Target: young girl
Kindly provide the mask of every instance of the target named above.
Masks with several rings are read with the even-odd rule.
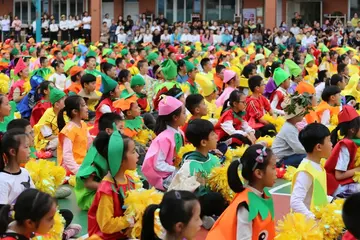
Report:
[[[119,88],[120,92],[124,91],[125,89],[130,93],[134,92],[133,91],[130,85],[130,82],[132,77],[130,71],[126,69],[124,69],[119,72],[117,82],[118,80]]]
[[[64,73],[64,64],[62,61],[54,60],[51,65],[55,69],[55,73],[49,77],[49,81],[53,82],[57,88],[63,91],[66,89],[71,85],[71,81],[68,79],[66,77]]]
[[[113,107],[113,101],[117,98],[119,98],[120,94],[119,86],[117,82],[106,75],[102,73],[102,92],[103,94],[100,99],[99,102],[95,108],[96,109],[96,113],[94,126],[91,130],[91,135],[92,135],[96,136],[98,132],[98,125],[100,117],[105,113],[112,112],[120,113],[120,110]]]
[[[223,106],[224,102],[228,99],[232,91],[234,91],[238,85],[238,82],[237,77],[235,72],[231,70],[225,70],[224,73],[223,83],[227,85],[227,88],[223,87],[224,91],[223,92],[218,98],[215,102],[217,106],[218,107],[219,107]]]
[[[285,114],[281,106],[282,102],[284,101],[285,97],[287,94],[287,90],[290,86],[290,75],[281,68],[280,67],[276,69],[275,69],[273,78],[277,87],[278,87],[272,94],[270,97],[271,107],[274,113],[278,114],[279,115],[283,115]]]
[[[9,102],[8,98],[4,95],[0,94],[0,131],[5,132],[7,128],[8,123],[12,120],[14,119],[14,113],[16,109],[16,105],[13,101]]]
[[[234,90],[230,95],[229,99],[224,102],[223,111],[219,120],[215,126],[215,131],[217,134],[220,142],[227,141],[229,145],[235,145],[239,146],[243,144],[247,144],[252,145],[256,140],[255,134],[255,130],[251,128],[245,120],[246,96],[238,90]]]
[[[52,83],[49,81],[43,81],[39,86],[37,90],[40,98],[35,105],[32,110],[30,119],[30,123],[32,127],[36,124],[37,124],[40,119],[44,114],[46,110],[52,106],[50,100],[50,92],[49,85]]]
[[[155,213],[158,209],[160,210],[159,217],[162,225],[166,231],[166,236],[162,239],[195,239],[197,234],[200,229],[202,222],[200,217],[201,209],[199,202],[193,193],[186,191],[176,191],[172,190],[164,194],[162,201],[159,205],[153,204],[147,207],[143,216],[143,222],[142,226],[141,239],[154,240],[159,239],[154,230],[154,217]]]
[[[103,142],[105,147],[99,152],[108,162],[109,172],[102,181],[99,186],[92,205],[89,210],[88,215],[88,233],[90,237],[105,239],[128,239],[125,232],[127,228],[131,227],[131,223],[123,215],[124,212],[123,207],[124,199],[127,191],[136,188],[133,179],[124,172],[127,170],[136,170],[138,155],[136,151],[134,141],[127,137],[122,137],[117,129],[110,137],[106,132],[102,132]]]
[[[65,104],[64,108],[60,111],[57,117],[57,121],[58,127],[60,131],[58,138],[59,143],[58,145],[57,154],[58,164],[63,166],[67,171],[68,174],[76,174],[86,154],[87,150],[91,143],[92,139],[88,131],[87,124],[82,120],[88,118],[88,108],[83,98],[79,96],[75,95],[76,96],[70,96],[65,100]],[[64,111],[70,120],[65,126],[64,113]]]
[[[360,144],[359,140],[360,136],[360,117],[354,108],[350,106],[344,106],[338,115],[339,125],[331,132],[331,140],[334,146],[335,146],[330,157],[326,162],[325,169],[327,173],[327,182],[328,194],[336,196],[346,197],[352,194],[360,191],[359,183],[354,183],[353,177],[355,173],[360,171],[360,167],[355,167],[355,161],[357,149]],[[340,135],[344,136],[343,140],[338,141],[338,131],[340,131]]]
[[[178,128],[185,124],[186,119],[185,108],[182,102],[171,96],[166,96],[159,102],[159,116],[157,119],[154,132],[158,135],[152,142],[146,154],[142,168],[142,172],[148,180],[149,184],[160,190],[166,190],[170,183],[175,172],[175,167],[173,163],[177,153],[184,144],[184,138],[183,133],[180,132]]]
[[[56,200],[49,195],[34,189],[27,189],[19,195],[13,209],[15,212],[14,221],[9,220],[9,216],[12,206],[9,204],[3,206],[0,211],[0,239],[13,240],[28,240],[32,238],[34,232],[41,235],[47,234],[51,229],[54,223],[54,216],[57,210]]]
[[[13,83],[9,91],[9,100],[13,100],[17,103],[18,103],[25,97],[27,92],[30,90],[30,86],[28,80],[29,74],[29,70],[27,66],[24,62],[22,57],[20,57],[17,62],[14,70],[14,74],[18,76],[19,78],[20,79]]]
[[[271,195],[267,189],[275,184],[276,176],[276,159],[271,150],[259,144],[256,144],[249,147],[245,152],[240,161],[233,161],[229,167],[227,174],[229,186],[236,194],[234,199],[230,205],[218,219],[208,234],[206,239],[210,240],[227,239],[275,239],[275,232],[274,209]],[[238,171],[240,163],[242,164],[242,176],[249,182],[245,188],[239,177]]]

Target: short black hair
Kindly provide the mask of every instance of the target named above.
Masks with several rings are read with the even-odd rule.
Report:
[[[40,64],[43,64],[47,59],[47,57],[40,57]]]
[[[96,57],[94,56],[86,56],[85,59],[85,63],[87,63],[91,60],[89,59],[95,59],[96,61]]]
[[[209,136],[212,131],[214,131],[214,127],[212,123],[210,121],[202,119],[195,119],[191,121],[190,121],[187,127],[185,135],[188,141],[196,147],[199,147],[202,140],[208,140]]]
[[[83,88],[84,86],[85,83],[96,82],[96,77],[94,75],[90,74],[84,74],[81,78],[81,84]]]
[[[105,74],[107,74],[108,70],[109,71],[114,67],[116,67],[114,65],[106,62],[104,64],[103,62],[102,69]]]
[[[308,125],[305,128],[300,131],[298,138],[307,153],[311,153],[315,150],[314,149],[317,144],[323,144],[326,137],[330,136],[330,132],[328,128],[324,125],[320,123],[312,123]]]
[[[204,68],[205,65],[209,62],[210,62],[210,59],[208,58],[203,58],[200,63],[202,68]]]
[[[257,75],[250,77],[248,81],[248,84],[251,91],[254,92],[254,91],[256,87],[260,87],[261,85],[261,83],[263,79],[261,76]]]
[[[115,123],[119,121],[122,121],[123,119],[119,114],[113,113],[106,113],[102,115],[99,120],[98,130],[100,131],[104,131],[108,128],[113,128],[113,123]]]
[[[226,68],[224,65],[220,64],[216,66],[216,73],[219,74],[220,74],[223,69],[227,69]]]
[[[337,86],[326,86],[321,96],[322,100],[326,102],[328,102],[329,101],[331,96],[335,95],[341,92],[340,88]]]
[[[196,108],[200,105],[201,101],[205,98],[200,94],[191,94],[186,98],[186,102],[185,105],[188,110],[191,114],[194,114],[195,108]]]
[[[119,66],[119,64],[122,64],[120,63],[126,59],[120,57],[116,58],[116,62],[115,60],[116,66]]]
[[[328,82],[327,80],[326,86],[337,86],[338,83],[343,81],[343,76],[339,74],[334,74],[334,76],[333,74]]]
[[[360,229],[358,225],[358,221],[360,214],[360,208],[359,204],[360,200],[360,193],[357,193],[353,194],[345,200],[342,211],[342,217],[346,228],[356,239],[360,239]]]
[[[137,67],[140,71],[140,67],[141,69],[143,67],[146,62],[147,64],[147,61],[145,60],[140,60],[139,62],[138,60]]]
[[[343,63],[339,63],[337,67],[337,71],[339,74],[345,71],[345,69],[347,66],[347,65]]]
[[[242,76],[243,74],[245,78],[249,78],[249,74],[255,69],[256,69],[256,65],[251,63],[247,65],[246,65],[243,70],[242,72]]]
[[[11,120],[7,126],[7,131],[11,130],[12,129],[20,129],[24,131],[25,131],[26,127],[30,125],[30,122],[26,119],[20,118],[22,119],[13,119],[12,122]]]
[[[54,52],[54,56],[58,54],[58,53],[62,53],[61,52],[60,50],[55,50]]]

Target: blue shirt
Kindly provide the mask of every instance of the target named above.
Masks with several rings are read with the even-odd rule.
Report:
[[[188,78],[189,78],[188,75],[181,76],[179,73],[177,76],[177,81],[178,83],[182,83],[187,82]]]

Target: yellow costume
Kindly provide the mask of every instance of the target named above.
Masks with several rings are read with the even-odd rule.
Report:
[[[360,102],[360,90],[359,92],[358,87],[359,79],[360,77],[358,73],[354,74],[353,74],[350,79],[344,90],[341,93],[341,95],[346,97],[347,96],[351,96],[355,98],[356,102]]]
[[[349,71],[349,75],[350,77],[354,75],[355,74],[359,74],[359,66],[351,64],[349,64],[348,67]]]
[[[57,124],[57,116],[54,111],[53,107],[51,107],[46,110],[44,114],[36,125],[34,125],[34,140],[35,148],[37,151],[44,150],[49,142],[42,134],[41,132],[41,128],[45,126],[49,127],[52,131],[52,135],[56,137],[59,133],[59,130]],[[49,137],[51,136],[47,136],[45,137]]]
[[[314,64],[311,68],[307,67],[306,68],[307,71],[309,75],[309,82],[312,84],[314,84],[316,77],[317,79],[318,71],[318,67]]]

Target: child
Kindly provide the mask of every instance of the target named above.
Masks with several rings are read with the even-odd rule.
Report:
[[[249,78],[248,84],[251,91],[253,95],[246,97],[246,112],[245,119],[253,129],[260,131],[262,137],[267,135],[272,137],[276,135],[276,130],[274,125],[270,123],[263,119],[264,114],[267,112],[272,116],[272,112],[269,101],[263,95],[265,88],[265,84],[262,77],[257,75]]]
[[[353,240],[360,239],[360,230],[357,223],[358,216],[360,215],[359,209],[360,193],[356,193],[347,198],[343,206],[342,212],[342,216],[345,227],[348,230],[344,235],[342,239],[345,240]]]
[[[113,125],[115,124],[117,130],[122,132],[123,126],[123,120],[119,114],[113,113],[107,113],[102,115],[99,121],[99,130],[100,134],[96,137],[93,144],[89,149],[82,163],[76,176],[76,184],[74,188],[78,206],[83,210],[88,210],[90,207],[94,199],[97,190],[103,177],[105,177],[108,172],[108,167],[107,160],[98,152],[101,152],[104,146],[103,144],[104,136],[103,134],[111,135],[114,130]]]
[[[154,131],[157,136],[152,142],[146,154],[142,169],[143,174],[148,180],[149,184],[160,190],[164,190],[167,189],[173,177],[175,170],[174,161],[177,153],[184,144],[183,134],[177,129],[184,124],[186,119],[185,108],[182,102],[171,96],[166,96],[159,102],[159,115],[156,122],[155,131]]]
[[[222,142],[227,141],[228,145],[232,145],[241,146],[242,144],[246,144],[251,145],[255,143],[256,139],[255,134],[255,130],[251,128],[245,119],[246,100],[246,96],[238,90],[234,90],[230,95],[229,99],[225,101],[220,119],[215,126],[215,131],[217,134],[220,141]]]
[[[50,150],[56,157],[56,151],[58,144],[58,135],[59,131],[57,123],[57,116],[60,111],[64,106],[64,101],[66,97],[64,92],[56,88],[50,86],[49,89],[50,89],[49,100],[53,107],[48,108],[41,117],[36,125],[34,125],[34,135],[35,149],[38,151],[46,151]]]
[[[290,202],[290,206],[294,212],[298,212],[303,214],[309,218],[316,218],[312,212],[313,208],[319,208],[323,207],[328,203],[327,199],[326,172],[321,165],[320,161],[323,158],[327,159],[331,155],[332,145],[330,138],[330,133],[327,127],[319,123],[313,123],[306,126],[299,134],[299,140],[307,153],[306,157],[301,162],[292,180],[292,192]]]
[[[8,98],[5,95],[1,94],[0,95],[0,130],[1,132],[5,132],[7,128],[8,123],[12,120],[14,119],[14,113],[16,109],[16,106],[14,102],[13,101],[9,102]]]
[[[272,187],[276,179],[276,159],[271,150],[259,144],[255,144],[246,149],[240,161],[233,161],[229,167],[227,173],[229,186],[236,194],[230,205],[218,219],[208,234],[206,238],[210,240],[225,239],[275,239],[275,231],[274,208],[271,195],[267,188]],[[244,186],[239,177],[239,165],[242,164],[241,174],[248,182],[247,186]],[[258,211],[262,212],[261,216]]]
[[[350,106],[344,106],[342,110],[338,115],[338,126],[331,132],[331,141],[335,146],[330,157],[326,162],[325,167],[327,173],[328,193],[329,195],[345,197],[360,191],[359,184],[354,182],[353,177],[356,172],[360,171],[360,167],[354,167],[357,149],[359,144],[358,140],[360,137],[360,117],[354,108]],[[338,136],[339,131],[344,138],[339,141]]]
[[[142,75],[136,75],[131,78],[131,80],[130,85],[134,93],[135,92],[136,93],[138,106],[140,107],[142,113],[147,112],[148,112],[152,109],[149,107],[151,107],[148,101],[147,94],[144,89],[145,85],[145,81]],[[128,91],[123,91],[123,93],[126,92]]]
[[[78,66],[74,66],[70,68],[70,72],[71,84],[68,88],[65,89],[65,93],[66,93],[69,95],[77,95],[82,89],[81,83],[81,79],[84,74],[84,69]]]
[[[192,115],[186,124],[181,127],[181,129],[185,134],[188,125],[192,120],[196,119],[200,119],[205,116],[207,115],[207,105],[205,104],[205,100],[203,96],[199,94],[190,94],[186,99],[186,103],[185,105],[187,109],[191,114]]]
[[[45,235],[52,229],[54,222],[54,216],[57,210],[56,200],[47,194],[34,189],[28,189],[20,193],[12,210],[16,211],[14,217],[14,221],[11,221],[9,217],[11,212],[12,206],[9,204],[3,206],[0,212],[0,232],[1,234],[0,239],[13,240],[17,239],[22,240],[31,239],[34,233]]]
[[[329,86],[324,89],[324,90],[322,94],[322,100],[315,110],[322,124],[329,126],[330,124],[331,117],[338,114],[340,110],[340,104],[341,98],[340,93],[341,91],[339,87],[335,86]]]
[[[98,152],[106,159],[107,159],[109,170],[108,174],[104,177],[99,186],[92,204],[88,212],[88,233],[90,237],[97,237],[103,239],[127,239],[125,232],[127,228],[131,227],[131,223],[123,215],[124,211],[123,208],[124,199],[127,191],[135,188],[134,181],[124,172],[127,170],[136,170],[138,158],[138,154],[135,150],[135,145],[134,141],[126,137],[122,137],[118,131],[114,131],[112,135],[105,134],[103,141],[104,147]]]
[[[167,232],[163,239],[195,239],[199,230],[200,230],[202,223],[200,216],[201,208],[200,204],[196,197],[193,193],[186,191],[170,191],[165,193],[160,205],[153,204],[147,207],[143,216],[143,219],[141,235],[141,239],[151,240],[155,240],[159,239],[154,230],[154,219],[155,213],[159,208],[159,213],[161,224]]]
[[[217,88],[215,84],[211,84],[202,89],[202,93],[201,93],[204,97],[204,101],[207,107],[207,115],[204,117],[214,124],[215,125],[220,117],[220,110],[219,112],[215,102],[217,97]]]
[[[126,89],[129,93],[133,92],[133,91],[130,85],[130,82],[132,78],[130,71],[126,69],[124,69],[119,72],[117,81],[118,81],[120,91],[122,92],[123,91]]]
[[[210,189],[206,187],[206,180],[212,169],[221,165],[218,157],[209,152],[217,148],[217,136],[214,131],[214,127],[209,121],[201,119],[195,119],[189,123],[186,133],[186,137],[191,144],[196,147],[196,151],[188,152],[183,158],[182,165],[180,169],[173,179],[169,189],[195,191],[195,193],[199,198],[200,203],[202,207],[201,217],[203,218],[204,227],[209,230],[215,221],[210,216],[220,216],[226,207],[225,201],[220,193],[210,191]],[[194,181],[191,177],[197,177]]]
[[[58,145],[57,154],[58,164],[62,166],[66,169],[68,174],[72,174],[75,175],[78,171],[83,160],[86,154],[87,150],[91,143],[92,139],[88,131],[86,123],[81,120],[88,118],[88,108],[83,98],[79,96],[75,95],[73,96],[69,96],[65,101],[64,108],[59,111],[57,118],[58,127],[60,131],[58,138],[59,143]],[[70,120],[69,122],[65,124],[64,115],[64,111]]]
[[[40,98],[37,102],[35,106],[33,108],[31,113],[30,120],[31,126],[33,126],[38,123],[41,118],[44,114],[46,110],[52,106],[50,100],[49,102],[50,95],[50,91],[49,87],[52,83],[49,81],[43,81],[39,86],[37,90]]]
[[[27,90],[26,84],[29,84],[28,80],[29,74],[29,70],[27,66],[24,62],[22,58],[23,57],[20,57],[16,65],[14,70],[14,74],[18,76],[20,78],[16,82],[11,85],[8,96],[10,101],[14,100],[17,104],[18,103],[26,96],[26,94],[30,89],[30,85]]]
[[[272,149],[275,155],[279,161],[279,165],[285,164],[286,165],[290,165],[296,167],[299,165],[302,159],[306,157],[306,152],[304,148],[298,139],[299,131],[296,125],[297,123],[301,122],[311,106],[311,100],[308,96],[304,95],[295,95],[290,98],[286,99],[283,104],[285,113],[284,117],[286,121],[279,132],[275,137],[273,142]]]
[[[51,65],[55,69],[55,73],[49,77],[49,81],[53,82],[57,88],[63,91],[68,88],[71,84],[71,80],[70,82],[69,79],[67,79],[64,73],[64,64],[62,61],[54,60]]]
[[[308,75],[308,79],[309,83],[314,84],[315,80],[317,77],[318,71],[318,67],[315,63],[315,60],[313,56],[309,54],[307,54],[305,58],[304,65],[304,67],[309,76]]]
[[[89,109],[89,115],[94,115],[95,113],[95,107],[98,102],[99,102],[101,95],[101,93],[95,90],[96,88],[96,78],[94,75],[90,74],[84,74],[81,78],[80,83],[81,81],[81,86],[82,88],[78,94],[80,96],[84,98],[85,99]],[[93,118],[89,116],[90,119]]]
[[[235,72],[231,70],[224,70],[224,79],[223,77],[224,90],[220,96],[219,96],[215,102],[217,106],[218,107],[219,107],[223,106],[225,101],[229,98],[230,94],[235,90],[238,85],[238,82],[237,77]],[[225,87],[226,84],[226,89]]]
[[[344,90],[342,90],[341,94],[344,98],[345,96],[345,102],[349,105],[351,105],[358,109],[359,108],[360,96],[360,89],[359,80],[360,76],[357,74],[355,74],[351,76],[349,81],[347,85],[345,86]]]
[[[106,75],[102,73],[102,82],[103,86],[102,93],[103,93],[97,105],[95,106],[96,112],[94,127],[95,128],[91,129],[91,135],[96,136],[98,132],[98,122],[102,114],[110,112],[115,112],[119,113],[119,109],[116,109],[113,105],[113,101],[118,98],[119,98],[120,94],[119,86],[117,82]]]
[[[274,73],[273,78],[277,87],[279,87],[270,95],[271,108],[273,112],[279,115],[283,115],[285,114],[281,105],[287,95],[287,90],[290,86],[290,75],[281,68],[280,67],[275,69]]]
[[[225,66],[221,65],[217,65],[216,68],[216,73],[214,75],[214,82],[216,86],[218,91],[221,92],[222,92],[224,86],[222,85],[224,85],[223,81],[224,77],[224,72],[226,68]]]

